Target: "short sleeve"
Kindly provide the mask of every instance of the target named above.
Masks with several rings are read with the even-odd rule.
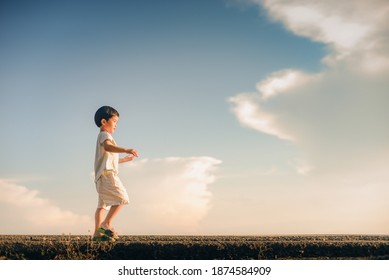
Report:
[[[108,132],[104,131],[100,132],[100,133],[98,137],[98,141],[101,145],[102,144],[107,140],[111,140],[112,142],[113,138]]]

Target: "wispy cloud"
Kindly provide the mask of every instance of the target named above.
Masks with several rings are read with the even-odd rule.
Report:
[[[275,115],[270,112],[268,112],[261,105],[262,102],[255,93],[242,93],[238,95],[228,99],[229,103],[232,105],[232,109],[231,109],[238,119],[241,124],[246,127],[260,131],[264,133],[272,135],[284,140],[294,141],[294,137],[287,132],[277,123],[277,119]]]
[[[67,210],[62,209],[53,202],[45,198],[36,190],[32,190],[24,186],[6,180],[0,179],[0,203],[2,210],[0,214],[0,219],[4,225],[1,230],[1,234],[60,234],[64,233],[79,234],[88,234],[88,230],[93,227],[93,221],[90,217],[77,214]]]
[[[284,69],[271,74],[257,84],[257,92],[249,94],[242,93],[229,99],[233,111],[239,121],[245,126],[277,137],[284,140],[293,141],[307,157],[304,161],[309,168],[297,168],[297,172],[306,174],[310,170],[317,172],[340,172],[352,169],[356,162],[371,162],[376,157],[382,158],[387,155],[389,136],[389,127],[385,124],[389,116],[389,112],[386,108],[389,101],[387,90],[389,83],[386,78],[389,72],[387,24],[389,20],[389,7],[385,1],[327,1],[317,2],[298,0],[286,1],[272,0],[252,1],[262,6],[268,11],[271,18],[284,24],[286,28],[297,35],[306,37],[312,40],[324,43],[328,46],[328,55],[323,59],[324,67],[320,73],[309,73],[296,69]]]
[[[311,82],[313,82],[321,76],[317,74],[310,74],[297,70],[287,69],[272,74],[264,80],[257,84],[257,89],[260,94],[262,99],[265,100],[276,95],[290,92],[291,90],[295,90]]]

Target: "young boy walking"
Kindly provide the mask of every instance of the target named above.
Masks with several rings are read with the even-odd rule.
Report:
[[[119,113],[113,108],[109,106],[103,106],[96,111],[94,119],[96,124],[100,129],[97,139],[95,161],[94,165],[96,189],[98,193],[98,202],[97,209],[95,213],[95,231],[93,237],[93,241],[112,241],[118,237],[112,226],[112,221],[124,205],[129,204],[129,198],[126,190],[118,176],[118,164],[133,160],[134,156],[137,157],[139,153],[134,149],[129,149],[118,146],[112,136],[116,129],[119,118]],[[119,158],[119,153],[124,153],[129,154],[123,158]],[[109,211],[103,221],[103,217],[106,210]]]

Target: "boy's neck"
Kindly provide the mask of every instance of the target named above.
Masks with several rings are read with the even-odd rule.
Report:
[[[110,134],[107,130],[101,127],[100,130],[100,132],[108,132],[106,133]]]

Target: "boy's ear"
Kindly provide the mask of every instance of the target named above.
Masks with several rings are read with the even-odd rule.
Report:
[[[101,121],[101,125],[106,125],[107,124],[107,120],[103,119]]]

